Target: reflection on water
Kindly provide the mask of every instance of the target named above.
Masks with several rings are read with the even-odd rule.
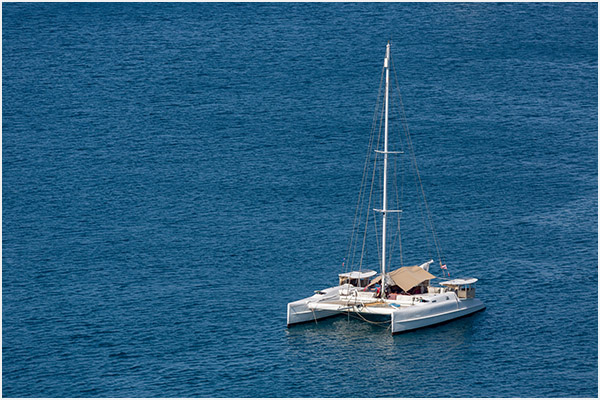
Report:
[[[350,384],[347,388],[342,378],[350,376],[357,371],[381,382],[383,394],[379,391],[378,395],[407,397],[416,396],[427,396],[426,392],[420,392],[415,378],[426,378],[435,364],[436,369],[468,364],[473,344],[473,336],[486,316],[484,312],[436,326],[392,336],[389,329],[345,316],[341,316],[317,322],[299,325],[286,329],[285,349],[289,360],[301,360],[308,363],[312,360],[326,359],[337,360],[335,366],[326,367],[319,365],[314,368],[331,368],[331,372],[341,380],[339,395],[358,396],[366,396],[365,392],[354,392]],[[397,383],[402,381],[411,375],[411,382],[404,382],[402,390],[398,388]],[[306,374],[318,373],[309,369]]]
[[[341,353],[351,349],[355,350],[355,346],[360,345],[368,351],[379,351],[384,355],[392,355],[394,351],[401,348],[404,355],[410,357],[416,357],[423,352],[423,343],[439,349],[438,355],[442,359],[446,356],[450,357],[454,350],[468,342],[473,333],[474,325],[480,319],[484,318],[486,314],[478,313],[477,314],[432,327],[424,328],[396,335],[390,333],[389,327],[373,324],[344,316],[326,319],[315,323],[307,323],[291,327],[286,330],[286,339],[290,349],[297,349],[303,345],[334,344]]]

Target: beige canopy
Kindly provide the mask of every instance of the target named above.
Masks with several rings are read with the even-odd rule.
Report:
[[[409,267],[403,267],[392,271],[387,275],[390,277],[394,284],[407,291],[425,281],[436,277],[418,266],[411,266]],[[381,275],[371,281],[371,285],[377,283],[381,280]]]

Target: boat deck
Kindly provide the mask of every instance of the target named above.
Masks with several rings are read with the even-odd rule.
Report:
[[[339,299],[337,300],[330,300],[308,303],[308,308],[314,310],[323,310],[343,312],[356,312],[378,314],[384,314],[389,315],[400,307],[399,305],[393,306],[388,303],[377,301],[368,301],[356,299],[343,300]]]
[[[379,307],[389,307],[389,304],[382,302],[373,301],[349,300],[329,300],[325,301],[322,301],[318,304],[327,304],[343,306],[357,306],[362,305],[360,306]]]

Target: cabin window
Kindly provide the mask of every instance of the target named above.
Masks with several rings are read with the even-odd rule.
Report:
[[[462,285],[458,287],[457,294],[459,298],[474,298],[475,296],[475,289],[474,285],[470,284],[468,285]]]
[[[467,298],[474,298],[475,296],[475,284],[470,284],[472,285],[468,285],[467,290]]]

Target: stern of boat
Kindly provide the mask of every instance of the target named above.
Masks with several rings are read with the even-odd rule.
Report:
[[[315,295],[299,300],[287,304],[287,327],[302,323],[307,323],[334,316],[340,314],[340,311],[326,310],[320,310],[309,307],[309,303],[313,304],[317,302],[331,300],[339,298],[339,287],[332,287],[321,291],[317,291]]]

